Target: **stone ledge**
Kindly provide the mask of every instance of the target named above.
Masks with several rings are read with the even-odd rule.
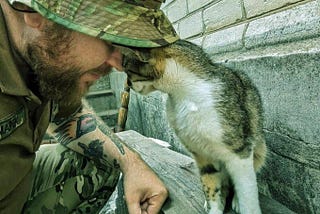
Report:
[[[262,172],[260,176],[260,184],[264,183],[265,194],[269,195],[299,213],[316,213],[320,208],[318,201],[320,200],[320,174],[319,163],[320,147],[319,140],[320,132],[318,123],[320,116],[320,90],[319,92],[320,84],[320,38],[315,38],[293,42],[256,48],[248,50],[241,50],[220,54],[212,54],[212,58],[216,63],[220,63],[235,70],[241,71],[247,74],[253,81],[260,92],[265,110],[265,121],[264,125],[266,133],[267,142],[270,152],[267,160],[268,164]]]
[[[244,47],[243,41],[242,40],[244,31],[247,25],[248,24],[243,24],[234,27],[218,31],[218,32],[211,34],[205,36],[203,40],[203,47],[208,53],[213,54],[224,52],[229,52],[233,51],[240,50]]]
[[[315,125],[320,117],[319,112],[320,104],[319,99],[320,93],[318,89],[320,86],[319,77],[320,63],[318,59],[320,54],[320,38],[319,38],[284,44],[277,46],[270,46],[249,51],[237,51],[227,54],[217,54],[211,56],[214,62],[223,64],[233,69],[245,72],[253,81],[260,91],[264,103],[266,121],[265,128],[271,131],[276,131],[296,140],[315,145],[319,145],[319,141],[320,130]],[[277,115],[275,118],[271,115]]]
[[[171,193],[171,198],[164,206],[162,210],[162,214],[204,214],[205,210],[203,209],[204,201],[204,196],[201,187],[200,179],[197,177],[198,175],[194,160],[189,157],[170,150],[169,149],[158,144],[154,140],[145,137],[134,131],[126,131],[118,134],[131,148],[135,149],[164,182]],[[109,201],[101,211],[100,214],[127,214],[126,207],[123,196],[123,191],[122,180],[120,180],[116,190]],[[277,214],[281,213],[286,214],[294,214],[294,213],[281,204],[265,196],[259,195],[262,212],[264,214]],[[226,214],[233,214],[235,213],[229,210]],[[178,194],[183,193],[182,196]]]

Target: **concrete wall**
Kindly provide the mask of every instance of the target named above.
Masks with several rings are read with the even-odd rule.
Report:
[[[297,213],[320,213],[320,59],[320,16],[319,1],[279,0],[167,0],[162,8],[173,23],[181,38],[187,39],[203,47],[210,56],[214,62],[223,64],[231,68],[246,72],[257,86],[261,94],[265,111],[265,118],[264,129],[266,134],[269,153],[266,167],[259,175],[259,183],[260,191],[278,201]],[[169,142],[174,146],[175,150],[185,152],[165,119],[165,105],[166,95],[157,92],[151,96],[143,97],[131,92],[127,128],[136,130],[144,135],[161,139]]]

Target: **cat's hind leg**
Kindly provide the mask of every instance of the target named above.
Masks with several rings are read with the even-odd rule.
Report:
[[[233,204],[233,209],[239,213],[244,214],[261,214],[259,203],[258,194],[258,190],[255,171],[254,172],[253,157],[253,153],[247,158],[241,158],[235,154],[226,161],[226,168],[229,174],[234,185],[235,194],[233,199],[232,206]]]
[[[205,194],[209,207],[209,214],[223,214],[223,210],[224,211],[229,188],[228,189],[229,180],[225,171],[222,171],[214,164],[206,160],[202,157],[197,156],[195,158],[197,162],[199,168],[201,181],[203,186],[203,190]]]

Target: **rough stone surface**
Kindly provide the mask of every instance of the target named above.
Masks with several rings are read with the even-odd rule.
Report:
[[[179,34],[182,39],[185,39],[194,36],[203,32],[203,27],[202,12],[200,11],[189,16],[180,21],[179,26]]]
[[[244,4],[246,12],[248,18],[262,14],[273,10],[278,8],[294,3],[302,1],[300,0],[257,0],[244,0]]]
[[[284,135],[288,136],[293,139],[315,145],[319,145],[320,128],[317,125],[320,119],[320,90],[320,68],[319,53],[307,53],[303,54],[299,53],[286,56],[281,56],[258,58],[249,60],[229,61],[226,65],[234,69],[244,71],[248,74],[260,90],[265,110],[265,125],[268,130],[275,131]]]
[[[259,176],[259,181],[260,187],[264,186],[264,188],[260,188],[261,192],[269,196],[285,205],[289,208],[297,213],[309,213],[316,214],[320,211],[319,207],[320,177],[320,171],[312,168],[309,168],[304,165],[291,160],[275,153],[271,149],[269,156],[267,166],[261,173]],[[278,139],[271,139],[269,135],[268,140],[274,140],[280,143]]]
[[[162,10],[164,8],[171,3],[175,1],[176,0],[165,0],[165,1],[161,6]]]
[[[90,87],[90,92],[93,92],[103,90],[109,89],[111,88],[110,83],[109,76],[103,76],[105,77],[101,77],[100,79],[95,82],[95,84]]]
[[[186,0],[177,0],[170,4],[164,8],[164,11],[166,11],[166,13],[171,22],[175,22],[187,15],[187,4]]]
[[[206,36],[203,42],[203,47],[206,51],[211,53],[212,54],[225,52],[238,50],[243,48],[244,46],[242,39],[246,25],[247,24],[242,24],[242,25],[215,32]]]
[[[204,214],[206,213],[204,208],[205,200],[204,192],[203,192],[197,168],[193,159],[185,155],[173,151],[154,142],[154,140],[146,138],[138,133],[131,130],[117,134],[126,142],[128,146],[138,152],[143,160],[155,171],[167,187],[170,193],[170,200],[168,200],[162,208],[162,213],[169,214]],[[127,214],[125,204],[123,197],[124,193],[123,189],[122,180],[120,180],[117,190],[111,198],[111,199],[100,213],[111,214]]]
[[[170,201],[166,202],[161,211],[162,214],[201,214],[206,212],[203,210],[205,200],[197,170],[194,160],[189,157],[172,151],[159,145],[154,143],[154,141],[143,136],[133,131],[127,131],[118,134],[128,145],[139,153],[143,159],[158,175],[166,185],[170,193]],[[126,204],[124,200],[124,196],[123,179],[120,180],[115,191],[112,195],[108,202],[100,212],[100,214],[128,214]],[[289,210],[281,204],[261,194],[259,197],[261,209],[263,214],[295,214]],[[227,208],[225,214],[236,214],[228,208]]]
[[[295,50],[295,45],[290,45],[291,54],[280,55],[275,52],[268,56],[259,56],[257,55],[253,58],[243,58],[233,59],[227,56],[223,61],[228,61],[225,65],[234,69],[246,72],[254,82],[261,94],[262,99],[265,111],[265,128],[268,147],[270,151],[267,165],[259,177],[260,185],[264,193],[269,195],[297,213],[319,213],[320,209],[320,178],[320,146],[319,142],[320,98],[320,63],[319,61],[320,53],[313,50],[301,52],[301,50]]]
[[[245,37],[245,47],[250,48],[260,46],[273,45],[282,42],[287,42],[304,39],[312,37],[319,36],[320,32],[320,11],[318,3],[314,1],[297,7],[290,10],[285,11],[268,16],[264,18],[258,19],[250,23],[247,31]]]
[[[190,39],[187,40],[199,46],[203,46],[202,45],[204,38],[205,37],[199,37]]]
[[[219,1],[217,0],[196,0],[198,1],[192,0],[187,0],[189,12],[192,12],[209,4],[215,2]]]
[[[220,28],[234,23],[242,19],[243,17],[242,11],[241,2],[240,0],[222,0],[204,10],[203,19],[204,17],[204,22],[206,27],[206,31],[210,31],[215,30]]]

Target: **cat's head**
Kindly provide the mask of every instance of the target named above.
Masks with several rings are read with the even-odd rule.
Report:
[[[148,52],[140,52],[138,53],[124,55],[123,62],[123,66],[128,77],[128,84],[130,88],[139,93],[143,95],[146,95],[152,92],[158,90],[154,86],[155,82],[160,79],[163,74],[163,69],[159,67],[159,62],[160,60],[155,57],[152,53]]]

